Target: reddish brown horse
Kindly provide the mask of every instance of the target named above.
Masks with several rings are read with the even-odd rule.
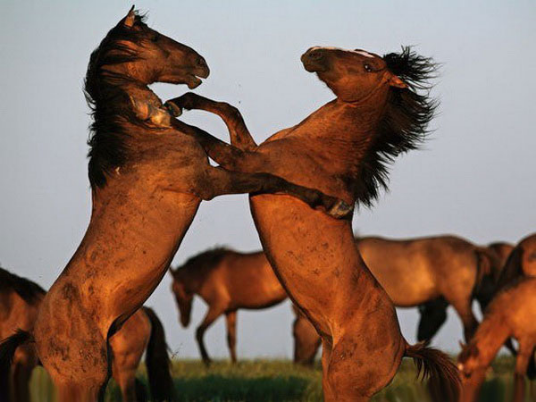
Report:
[[[89,168],[93,205],[89,227],[78,249],[43,300],[33,333],[39,357],[58,389],[61,401],[93,401],[102,397],[110,372],[108,340],[134,312],[140,308],[162,279],[196,213],[200,202],[222,194],[276,192],[291,193],[312,205],[319,205],[340,217],[350,209],[335,198],[292,184],[272,175],[263,173],[236,173],[210,166],[206,153],[193,136],[204,132],[172,118],[157,96],[147,86],[156,82],[186,84],[191,88],[197,87],[210,72],[204,58],[192,49],[169,38],[148,27],[132,9],[106,36],[91,56],[85,83],[86,94],[93,111],[93,119]],[[20,332],[2,344],[4,352],[33,339],[29,332]]]
[[[379,187],[386,185],[387,173],[385,164],[401,153],[414,148],[422,138],[434,108],[426,90],[426,83],[434,68],[430,60],[419,56],[407,49],[381,57],[362,50],[349,51],[333,48],[314,47],[301,56],[305,69],[316,74],[338,97],[319,109],[296,126],[280,131],[258,147],[249,134],[238,111],[232,107],[190,94],[172,101],[179,108],[209,110],[223,117],[230,131],[233,148],[205,134],[198,138],[212,158],[229,169],[273,173],[302,185],[316,187],[329,194],[335,194],[352,206],[356,201],[368,205],[377,197]],[[290,297],[313,324],[323,340],[323,385],[325,401],[366,401],[391,381],[399,366],[403,356],[411,356],[423,362],[433,377],[432,385],[441,400],[450,400],[456,393],[458,381],[456,369],[446,355],[421,345],[410,346],[401,335],[393,304],[363,262],[354,241],[351,220],[337,221],[311,210],[293,196],[257,195],[251,198],[252,213],[267,257]]]
[[[185,328],[189,325],[194,294],[199,296],[208,304],[208,310],[203,320],[196,330],[196,337],[202,358],[207,365],[211,362],[205,347],[203,338],[205,332],[219,316],[226,315],[227,340],[232,362],[236,362],[236,323],[237,309],[263,309],[276,305],[287,298],[287,294],[279,282],[263,252],[247,253],[241,253],[223,248],[218,248],[201,253],[191,258],[184,264],[175,270],[171,270],[173,277],[172,289],[180,312],[180,321]]]
[[[112,364],[112,376],[121,389],[123,401],[133,402],[146,400],[144,387],[136,378],[136,372],[146,350],[146,365],[151,393],[155,401],[169,401],[174,399],[174,389],[170,369],[170,363],[164,329],[161,322],[152,309],[144,307],[130,317],[118,332],[110,338],[110,346],[113,357]],[[31,331],[37,316],[38,309],[46,292],[37,284],[27,279],[20,277],[0,268],[0,339],[6,338],[19,330]],[[0,401],[29,402],[29,382],[32,371],[37,364],[37,356],[34,345],[30,343],[17,349],[11,365],[3,366],[0,372]]]
[[[514,377],[514,391],[513,402],[524,402],[524,379],[530,360],[534,359],[534,350],[536,346],[536,278],[522,277],[503,288],[490,303],[485,313],[484,319],[478,328],[473,338],[468,345],[464,347],[458,358],[459,368],[463,375],[462,380],[463,388],[461,402],[472,402],[477,401],[480,388],[484,381],[487,370],[501,347],[508,338],[513,337],[519,342],[519,351],[517,355]]]

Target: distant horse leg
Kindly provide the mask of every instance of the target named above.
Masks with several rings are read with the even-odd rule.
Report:
[[[418,327],[417,339],[420,342],[424,341],[429,342],[435,335],[447,319],[447,310],[448,303],[442,298],[435,300],[419,306],[420,319]]]
[[[515,402],[524,402],[524,395],[525,387],[524,378],[526,374],[530,359],[532,358],[533,346],[531,342],[524,342],[520,340],[519,351],[516,361],[516,364],[514,376],[514,395],[512,401]]]
[[[196,330],[196,338],[200,351],[203,362],[208,366],[212,362],[206,350],[204,343],[204,334],[205,332],[219,316],[223,314],[223,309],[209,305],[209,309],[202,322]]]
[[[329,370],[329,365],[331,357],[332,346],[326,341],[322,340],[322,355],[321,359],[323,371],[322,381],[322,385],[324,398],[324,402],[331,402],[337,400],[335,395],[328,380],[327,374]]]
[[[473,335],[478,325],[478,321],[477,321],[471,308],[471,299],[461,302],[456,300],[451,302],[452,305],[460,317],[464,329],[464,333],[465,341],[468,342]]]
[[[225,102],[217,102],[212,100],[190,92],[176,98],[167,101],[166,104],[171,111],[179,116],[183,109],[190,110],[194,109],[203,110],[218,115],[225,123],[229,131],[231,144],[243,150],[254,150],[257,146],[245,124],[243,117],[237,108]],[[177,107],[182,110],[175,109]]]
[[[227,340],[232,362],[236,363],[237,359],[236,354],[236,317],[237,313],[235,309],[235,311],[230,311],[226,312]]]
[[[19,402],[30,402],[29,384],[32,371],[33,367],[20,363],[14,363],[12,369],[13,387],[12,391],[14,399],[12,400]]]

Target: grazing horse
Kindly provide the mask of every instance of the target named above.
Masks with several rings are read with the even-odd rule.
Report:
[[[372,273],[388,294],[396,307],[418,307],[421,316],[418,328],[417,337],[419,341],[429,341],[437,332],[448,316],[446,310],[449,304],[453,306],[461,318],[467,340],[478,324],[471,308],[473,298],[486,301],[492,297],[488,293],[494,290],[486,284],[492,283],[491,274],[495,265],[494,257],[486,250],[476,246],[466,240],[453,236],[436,236],[404,240],[398,240],[375,237],[362,237],[356,239],[357,246],[364,261]],[[301,360],[312,361],[317,349],[313,348],[315,340],[305,317],[300,316],[296,318],[294,335],[296,348],[302,350]],[[306,349],[312,356],[304,355]]]
[[[255,143],[236,108],[191,94],[169,101],[178,109],[198,109],[210,111],[223,118],[230,132],[232,147],[204,133],[198,140],[213,159],[230,170],[251,171],[259,170],[275,174],[305,186],[314,186],[329,194],[335,194],[349,205],[359,202],[369,206],[387,180],[387,163],[401,153],[415,148],[423,138],[436,105],[428,96],[427,80],[433,75],[434,66],[430,59],[424,58],[406,48],[400,53],[391,53],[383,57],[361,50],[347,50],[325,47],[315,47],[308,50],[301,59],[306,70],[315,73],[338,97],[319,109],[296,126],[280,131],[258,147]],[[276,274],[291,299],[313,324],[322,338],[323,391],[325,401],[366,401],[391,381],[397,371],[403,356],[414,357],[431,377],[430,384],[438,399],[444,401],[456,398],[459,380],[456,368],[445,354],[422,345],[410,346],[401,334],[394,307],[387,294],[369,271],[359,253],[354,240],[351,220],[334,220],[308,208],[290,195],[255,195],[250,198],[252,213],[265,252]]]
[[[524,402],[524,378],[530,360],[534,359],[534,349],[536,345],[536,278],[524,277],[515,280],[500,291],[487,307],[483,320],[469,344],[463,347],[458,359],[458,366],[462,374],[462,402],[473,402],[477,401],[480,388],[485,378],[486,372],[499,350],[506,340],[511,337],[515,338],[519,344],[519,351],[517,355],[514,376],[514,391],[513,402]]]
[[[111,371],[108,340],[145,301],[159,284],[195,215],[201,200],[208,200],[223,194],[277,192],[290,193],[311,205],[323,207],[335,216],[342,216],[352,210],[347,205],[316,190],[306,189],[269,174],[232,172],[210,166],[206,152],[195,139],[194,134],[208,134],[173,118],[148,86],[156,82],[186,84],[193,89],[210,73],[205,59],[192,49],[173,40],[148,27],[132,9],[106,36],[91,56],[85,82],[85,92],[93,113],[92,135],[89,141],[89,175],[92,191],[92,213],[86,234],[72,258],[43,300],[33,332],[39,358],[58,389],[60,401],[92,401],[103,398],[105,386]],[[32,340],[32,334],[21,332],[2,345],[5,350]]]
[[[208,304],[208,310],[203,320],[196,330],[196,338],[203,361],[208,365],[211,361],[205,347],[203,338],[206,330],[219,316],[226,314],[227,340],[232,362],[236,362],[236,315],[238,309],[263,309],[276,305],[287,298],[287,294],[279,282],[263,252],[247,253],[240,253],[223,247],[203,252],[187,260],[185,264],[175,270],[170,270],[173,277],[172,289],[180,312],[180,321],[184,327],[189,326],[193,299],[194,295],[198,295]]]
[[[146,351],[146,365],[151,393],[155,401],[169,401],[174,399],[174,389],[169,367],[170,363],[164,329],[161,322],[152,309],[144,307],[135,313],[125,322],[120,330],[110,338],[110,347],[113,355],[112,366],[112,376],[119,386],[125,402],[133,402],[146,400],[144,387],[136,378],[136,372],[144,352]],[[0,268],[0,339],[5,339],[18,330],[32,331],[38,313],[38,309],[46,293],[39,285],[27,279],[18,276]],[[17,349],[11,365],[3,366],[0,372],[0,401],[29,402],[29,383],[31,374],[38,361],[34,345],[28,343]]]

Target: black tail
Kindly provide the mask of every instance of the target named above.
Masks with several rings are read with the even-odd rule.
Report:
[[[428,386],[433,402],[457,402],[459,399],[461,382],[458,371],[455,365],[446,354],[438,350],[428,347],[423,343],[417,343],[419,344],[406,346],[405,356],[412,358],[416,364],[418,372],[417,377],[422,375],[422,379],[429,378]]]
[[[136,401],[139,402],[147,402],[148,400],[145,386],[137,377],[135,380],[135,387]]]
[[[171,365],[163,325],[153,310],[144,306],[144,310],[151,322],[151,336],[147,348],[146,359],[146,363],[149,383],[153,401],[173,401],[176,399],[173,381],[170,371]]]
[[[19,329],[15,334],[1,341],[0,346],[0,402],[8,402],[10,399],[10,387],[11,367],[14,355],[18,347],[26,343],[33,341],[33,336],[28,332]]]

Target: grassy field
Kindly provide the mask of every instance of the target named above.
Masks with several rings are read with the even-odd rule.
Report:
[[[234,366],[226,362],[215,362],[208,370],[198,361],[181,361],[173,362],[173,374],[180,401],[189,402],[214,401],[214,402],[241,401],[264,402],[301,401],[305,402],[322,401],[321,390],[321,373],[319,365],[312,369],[294,366],[291,362],[274,360],[244,361]],[[393,382],[373,399],[374,402],[415,402],[426,401],[425,389],[415,378],[416,373],[412,362],[406,358]],[[497,360],[482,391],[481,402],[507,402],[510,398],[512,373],[514,362],[512,358],[504,357]],[[55,400],[54,391],[47,374],[40,368],[34,372],[31,385],[33,401],[46,402]],[[106,400],[109,402],[121,400],[119,389],[112,381],[108,387]],[[142,368],[139,373],[139,378],[145,383],[146,377]]]

